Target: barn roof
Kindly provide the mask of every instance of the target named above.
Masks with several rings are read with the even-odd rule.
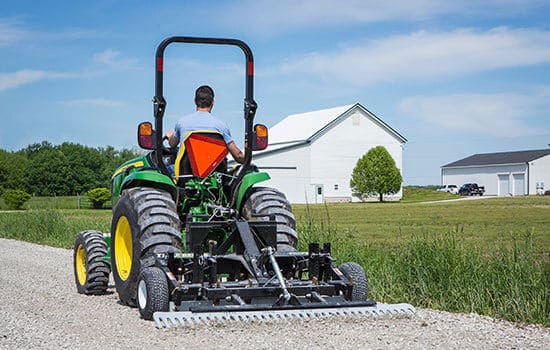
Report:
[[[269,129],[269,142],[270,146],[279,146],[275,148],[305,142],[309,142],[323,131],[328,129],[337,123],[343,118],[347,117],[352,110],[356,109],[360,109],[369,117],[395,137],[402,142],[407,142],[405,138],[360,104],[356,103],[332,108],[291,115],[288,116]],[[274,147],[269,147],[272,151]]]
[[[475,154],[457,161],[442,166],[442,168],[451,167],[459,167],[474,166],[491,165],[512,164],[525,163],[542,157],[550,154],[550,149],[542,149],[538,150],[531,150],[508,152],[506,152]]]

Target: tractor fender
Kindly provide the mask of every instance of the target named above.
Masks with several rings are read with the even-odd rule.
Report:
[[[236,208],[240,211],[241,210],[241,206],[245,197],[247,190],[257,183],[269,180],[270,178],[269,174],[265,172],[252,172],[244,175],[239,187],[237,194]]]
[[[157,170],[151,169],[150,170],[136,171],[132,173],[125,177],[121,185],[120,193],[124,190],[129,188],[140,187],[149,187],[161,189],[166,191],[170,193],[174,201],[177,201],[177,189],[172,179],[166,175],[159,173]]]

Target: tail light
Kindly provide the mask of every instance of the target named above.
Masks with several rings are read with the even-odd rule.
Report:
[[[139,124],[138,129],[138,143],[141,148],[148,149],[153,149],[154,147],[154,131],[151,123],[149,122],[143,122]]]
[[[254,127],[252,150],[257,151],[266,149],[268,145],[268,128],[264,125],[260,124],[256,124]]]

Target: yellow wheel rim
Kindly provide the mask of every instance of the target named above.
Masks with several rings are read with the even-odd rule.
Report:
[[[86,256],[85,251],[81,243],[77,248],[75,262],[76,272],[78,281],[80,285],[84,285],[86,281]]]
[[[132,235],[129,223],[125,216],[121,216],[118,221],[116,226],[114,248],[116,266],[120,279],[124,281],[128,279],[132,265]]]

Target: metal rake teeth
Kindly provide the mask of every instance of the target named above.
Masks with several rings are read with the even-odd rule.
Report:
[[[188,327],[194,327],[202,324],[235,322],[264,321],[278,321],[295,318],[303,319],[333,316],[375,316],[390,315],[411,314],[415,314],[415,308],[409,304],[377,304],[376,306],[315,309],[268,310],[260,311],[245,311],[193,313],[189,311],[157,312],[153,315],[154,320],[157,328]]]

